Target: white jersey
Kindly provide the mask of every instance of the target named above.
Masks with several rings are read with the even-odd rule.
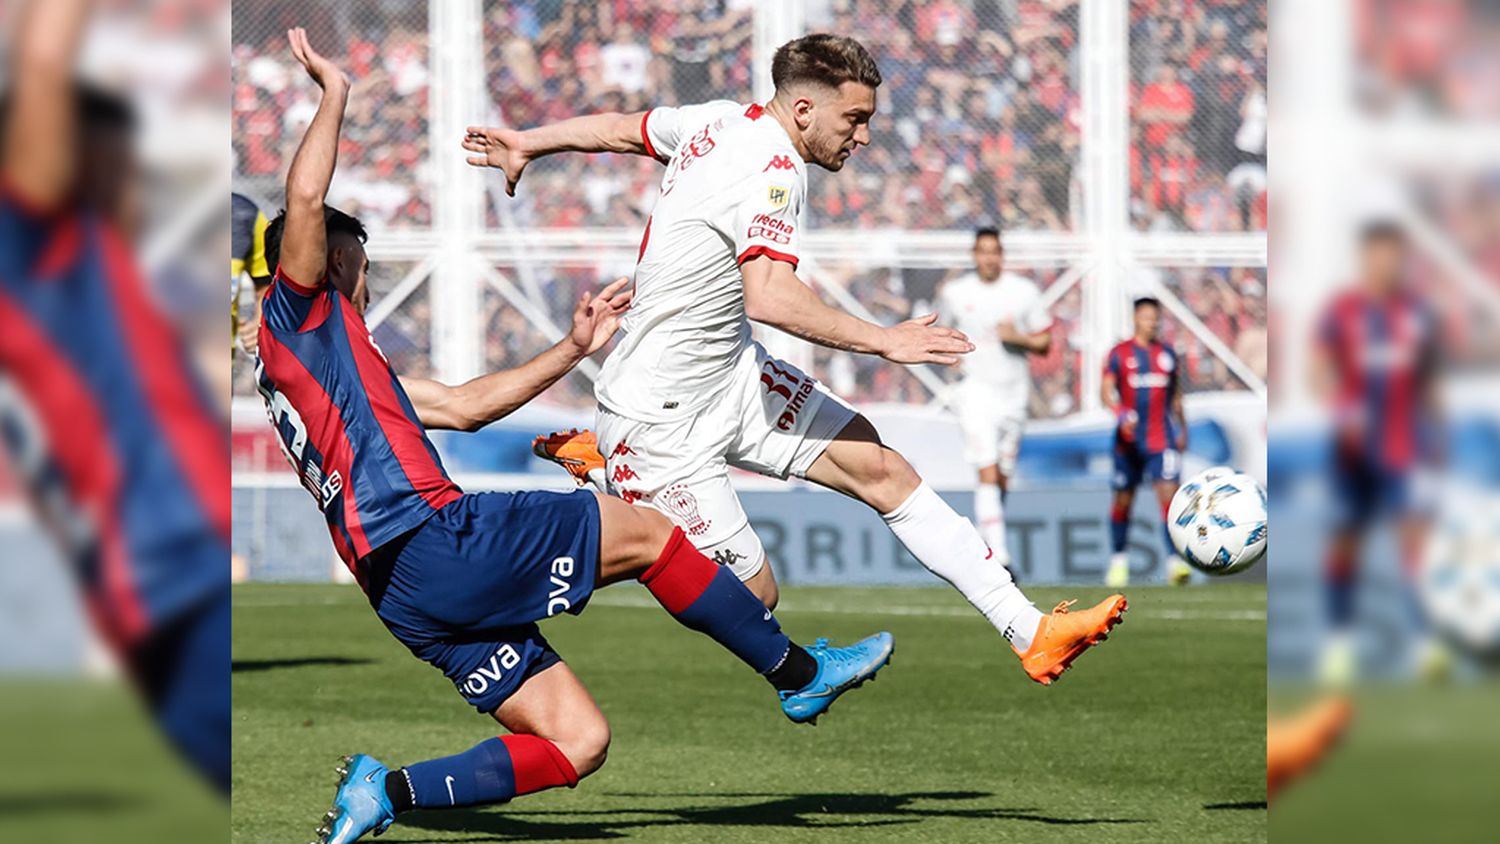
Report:
[[[985,282],[972,272],[946,283],[940,291],[939,310],[943,321],[964,332],[975,345],[975,350],[960,359],[967,390],[981,389],[990,401],[1024,416],[1031,383],[1027,352],[1001,344],[996,328],[1002,321],[1010,321],[1021,333],[1032,334],[1048,329],[1053,321],[1041,302],[1041,291],[1034,282],[1013,273],[1003,273],[995,282]]]
[[[806,166],[782,126],[759,106],[718,101],[700,105],[652,109],[644,118],[641,131],[648,152],[668,164],[656,206],[647,222],[635,275],[635,298],[622,323],[622,338],[605,363],[595,391],[599,404],[616,413],[645,422],[664,422],[689,416],[726,388],[740,355],[750,344],[750,328],[745,312],[740,263],[762,254],[797,266],[800,236],[800,213],[806,189]]]

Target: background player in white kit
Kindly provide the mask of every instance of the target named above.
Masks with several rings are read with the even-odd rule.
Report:
[[[666,512],[704,554],[731,568],[770,607],[778,591],[764,551],[728,479],[729,465],[775,477],[795,475],[861,500],[876,510],[914,558],[957,588],[1009,641],[1031,679],[1047,685],[1118,622],[1127,602],[1118,594],[1089,609],[1069,614],[1065,603],[1045,617],[1027,600],[970,522],[951,509],[897,453],[882,444],[872,424],[798,368],[771,357],[750,335],[750,319],[828,347],[880,356],[900,364],[953,363],[973,348],[961,332],[936,325],[934,314],[884,328],[825,305],[797,276],[808,163],[836,172],[859,146],[868,144],[880,74],[868,52],[853,39],[818,34],[783,44],[772,61],[775,97],[764,105],[721,101],[629,115],[598,114],[524,131],[471,127],[464,141],[470,164],[504,169],[510,194],[529,160],[560,151],[648,154],[667,165],[658,201],[643,234],[632,309],[598,382],[598,453],[590,440],[558,434],[546,447],[547,456],[575,459],[574,474],[581,478],[604,457],[609,492]]]
[[[1004,270],[1004,254],[999,232],[993,228],[980,228],[975,234],[974,270],[944,283],[938,294],[938,306],[942,321],[959,329],[972,340],[976,349],[961,361],[963,376],[955,395],[965,460],[975,467],[979,476],[974,495],[975,516],[981,534],[1005,566],[1010,562],[1006,544],[1003,502],[1009,480],[1013,475],[1027,413],[1031,384],[1028,355],[1045,355],[1051,347],[1051,317],[1043,305],[1041,291],[1033,281]]]

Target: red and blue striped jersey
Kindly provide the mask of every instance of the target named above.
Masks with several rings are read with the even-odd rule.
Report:
[[[421,525],[438,510],[463,494],[448,476],[403,387],[353,305],[326,281],[310,289],[289,278],[278,268],[263,301],[255,380],[288,460],[325,515],[337,552],[359,579],[358,561],[385,543]]]
[[[74,569],[88,609],[102,635],[117,648],[128,648],[227,587],[231,521],[228,432],[191,367],[178,332],[155,305],[129,245],[104,220],[78,209],[32,209],[0,186],[0,445],[10,454],[9,464]]]
[[[1339,295],[1329,304],[1318,327],[1318,343],[1330,364],[1334,383],[1333,409],[1340,442],[1357,456],[1389,469],[1407,469],[1426,456],[1430,433],[1426,397],[1439,360],[1439,327],[1435,313],[1416,295],[1401,290],[1381,300],[1355,288]]]
[[[1156,453],[1175,447],[1178,437],[1177,424],[1171,413],[1171,400],[1178,388],[1178,356],[1171,347],[1154,340],[1148,345],[1141,345],[1132,338],[1115,345],[1109,353],[1104,369],[1106,373],[1114,375],[1121,409],[1133,411],[1137,421],[1133,432],[1127,432],[1121,424],[1116,426],[1116,447],[1129,446],[1146,453]]]

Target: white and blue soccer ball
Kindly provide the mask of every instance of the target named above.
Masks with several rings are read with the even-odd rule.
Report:
[[[1482,489],[1452,489],[1442,503],[1427,541],[1417,579],[1418,591],[1430,625],[1439,633],[1468,652],[1481,657],[1493,658],[1500,654],[1500,494]]]
[[[1210,575],[1230,575],[1251,567],[1264,557],[1267,545],[1267,507],[1265,491],[1254,478],[1221,465],[1203,471],[1183,484],[1174,495],[1168,510],[1168,531],[1176,551],[1193,567]]]

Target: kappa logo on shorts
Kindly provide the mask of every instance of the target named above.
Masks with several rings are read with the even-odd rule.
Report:
[[[739,554],[730,549],[725,548],[715,552],[712,558],[715,563],[721,566],[728,567],[732,567],[740,561],[746,559],[746,555]]]
[[[455,684],[460,692],[470,698],[476,698],[484,694],[492,685],[500,682],[506,671],[512,670],[518,666],[521,660],[519,652],[510,644],[504,644],[490,657],[487,665],[483,665]]]
[[[684,526],[684,530],[691,536],[701,536],[710,528],[711,522],[700,515],[698,503],[695,496],[684,486],[676,485],[657,496],[655,500]]]

